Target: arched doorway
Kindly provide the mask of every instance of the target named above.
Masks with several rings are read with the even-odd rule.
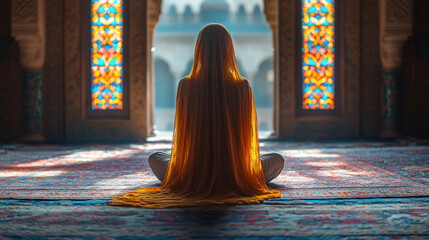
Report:
[[[175,105],[175,94],[176,96],[175,87],[175,79],[173,74],[168,63],[164,60],[158,57],[154,59],[154,63],[155,91],[154,97],[155,107],[155,124],[154,129],[157,131],[170,131],[173,127],[174,114],[173,112]]]
[[[237,1],[217,0],[203,0],[199,1],[183,0],[163,0],[159,20],[154,29],[151,51],[154,66],[153,83],[155,91],[154,96],[156,100],[161,93],[156,93],[157,85],[165,85],[165,79],[161,79],[161,75],[155,73],[161,62],[154,60],[161,58],[169,62],[171,73],[174,79],[172,83],[176,92],[178,81],[188,74],[192,66],[194,48],[197,35],[203,26],[212,22],[217,22],[226,26],[230,32],[234,42],[238,65],[241,74],[252,83],[267,83],[266,77],[259,79],[262,75],[258,73],[261,63],[265,61],[265,65],[270,69],[274,70],[274,45],[272,29],[263,16],[264,0]],[[270,96],[265,93],[258,92],[267,87],[259,88],[259,84],[253,88],[255,96],[271,97],[268,101],[262,98],[255,99],[258,113],[264,115],[264,121],[260,121],[260,129],[271,134],[275,127],[273,123],[275,118],[273,109],[274,99],[274,83],[270,83]],[[163,117],[157,115],[162,111],[155,101],[154,108],[152,112],[154,120],[153,124],[158,130],[167,131],[172,131],[172,124],[170,129],[160,127]],[[171,108],[169,114],[162,112],[165,117],[169,116],[173,120],[175,108]],[[269,108],[268,114],[259,108]]]

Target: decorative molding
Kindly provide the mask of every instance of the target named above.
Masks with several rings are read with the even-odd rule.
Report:
[[[391,24],[400,25],[406,25],[408,26],[411,22],[412,24],[412,0],[390,0],[386,2],[386,22],[389,26]]]
[[[152,32],[154,29],[159,20],[159,17],[161,13],[162,0],[148,0],[148,26],[150,31]]]
[[[272,29],[276,29],[276,28],[278,21],[278,0],[264,0],[264,13],[267,23],[270,25]]]
[[[383,71],[382,102],[382,117],[383,117],[381,133],[381,137],[393,137],[398,135],[398,100],[399,96],[398,85],[400,83],[399,70],[403,61],[403,49],[405,41],[412,35],[412,0],[380,0],[380,52]]]
[[[384,68],[392,69],[397,68],[402,64],[402,51],[404,43],[412,34],[412,0],[379,0],[380,6],[380,51],[382,63]]]
[[[45,19],[44,10],[44,0],[12,0],[12,35],[19,44],[20,54],[20,62],[24,69],[23,75],[24,87],[25,92],[24,97],[25,107],[24,111],[25,127],[25,135],[23,140],[36,141],[41,141],[43,138],[42,131],[43,101],[42,70],[44,62]]]
[[[12,34],[20,46],[20,60],[24,68],[29,69],[41,69],[44,61],[44,37],[45,21],[44,22],[45,13],[44,15],[45,0],[12,0]]]
[[[12,21],[15,23],[21,23],[19,24],[26,23],[35,24],[37,25],[38,18],[37,11],[38,4],[38,0],[13,0],[12,3]]]

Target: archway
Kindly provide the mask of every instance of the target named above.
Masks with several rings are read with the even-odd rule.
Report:
[[[154,129],[158,131],[168,131],[172,130],[174,117],[173,112],[175,105],[175,94],[176,96],[175,87],[175,79],[173,74],[170,69],[169,63],[161,58],[156,57],[154,60],[154,70],[155,86],[154,99],[155,111],[154,113],[155,121]]]
[[[274,91],[274,64],[272,58],[267,58],[259,64],[258,69],[256,73],[253,77],[252,88],[254,89],[258,89],[258,91],[254,91],[255,104],[257,108],[258,114],[259,131],[270,131],[273,127],[273,119],[269,116],[273,116],[273,109],[274,97],[273,99]]]
[[[272,59],[265,64],[271,64],[270,69],[274,69],[274,43],[273,28],[265,21],[263,14],[264,4],[263,0],[232,1],[226,0],[202,0],[198,1],[184,0],[162,0],[160,20],[155,27],[151,46],[153,59],[160,58],[166,59],[170,64],[170,69],[174,79],[174,88],[176,92],[178,81],[188,74],[191,68],[196,38],[201,28],[208,23],[217,22],[226,26],[230,32],[233,39],[240,72],[252,83],[266,81],[255,79],[261,77],[258,73],[259,64],[267,59]],[[268,119],[260,126],[261,130],[272,133],[275,128],[273,106],[275,97],[271,94],[270,107],[270,114],[263,116]],[[160,125],[157,121],[162,118],[156,116],[159,107],[155,103],[153,112],[154,116],[154,125]],[[153,77],[154,90],[158,84],[164,84],[155,73]],[[267,107],[263,99],[257,98],[256,103],[258,109],[260,106]],[[255,96],[264,95],[256,85],[254,87]],[[170,116],[174,116],[175,109],[172,107]],[[272,86],[271,93],[275,92],[273,83]],[[155,68],[158,63],[154,60]],[[163,129],[172,131],[172,124],[170,129]]]

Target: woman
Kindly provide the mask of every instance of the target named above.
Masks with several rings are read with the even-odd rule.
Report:
[[[149,208],[161,208],[216,204],[234,204],[257,203],[269,198],[277,198],[281,196],[279,191],[269,189],[266,184],[281,173],[284,163],[284,158],[279,154],[275,153],[259,156],[259,148],[256,113],[252,91],[248,82],[240,76],[236,62],[232,40],[226,28],[219,24],[209,24],[200,31],[195,48],[194,63],[190,74],[179,82],[176,101],[176,111],[173,140],[172,152],[171,156],[165,153],[152,153],[148,160],[155,175],[162,181],[161,188],[143,188],[112,199],[109,203],[113,205],[122,205],[137,206]]]

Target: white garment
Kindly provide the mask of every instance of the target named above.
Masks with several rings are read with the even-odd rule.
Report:
[[[280,174],[283,169],[284,165],[284,159],[282,155],[278,153],[273,152],[269,153],[260,155],[260,159],[266,183],[268,183],[274,179]],[[154,152],[149,156],[148,161],[151,168],[155,176],[161,181],[164,179],[168,166],[170,159],[170,155],[166,153],[162,152]]]

